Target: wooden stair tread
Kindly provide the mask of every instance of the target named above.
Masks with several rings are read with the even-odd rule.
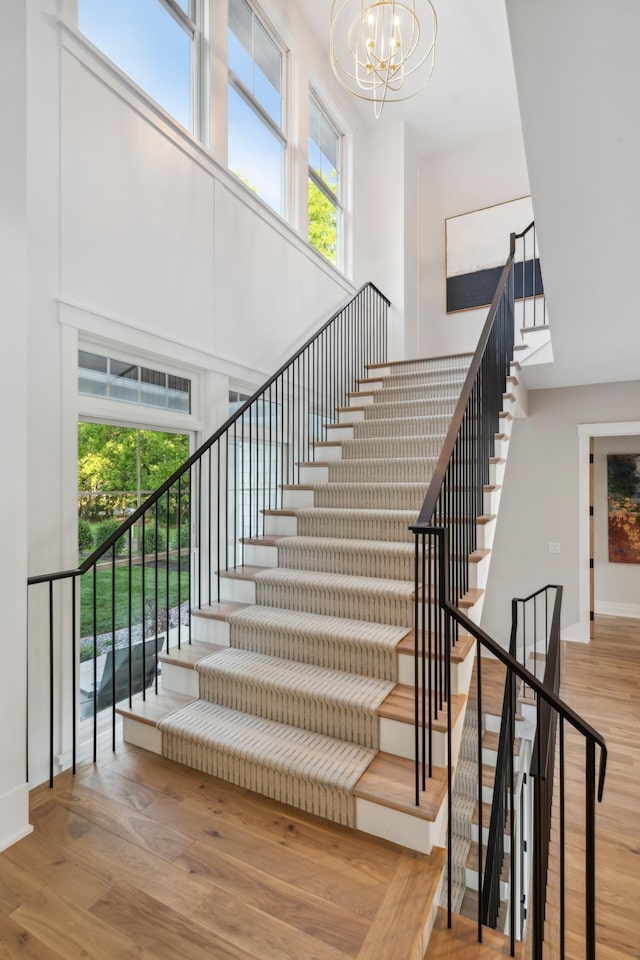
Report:
[[[313,444],[316,448],[320,447],[324,448],[333,447],[338,447],[342,445],[343,440],[325,440],[321,441],[314,441]]]
[[[245,608],[248,604],[230,601],[218,601],[201,608],[192,608],[191,612],[193,616],[201,616],[205,618],[221,621],[226,621],[230,614]]]
[[[218,571],[220,577],[224,579],[234,580],[251,581],[257,573],[270,569],[268,567],[249,565],[240,565],[239,567]]]
[[[260,512],[265,516],[296,517],[297,513],[295,509],[291,508],[279,508],[275,509],[262,509]]]
[[[468,589],[465,595],[459,599],[458,606],[462,609],[468,609],[472,607],[480,600],[484,593],[485,590],[473,588],[472,589]]]
[[[319,461],[315,460],[313,461],[301,461],[297,462],[297,466],[301,468],[314,467],[329,467],[329,461]],[[276,515],[281,514],[281,511],[261,511],[266,515],[270,515],[274,514]]]
[[[278,542],[286,535],[276,535],[272,534],[270,535],[265,535],[258,537],[251,537],[241,538],[240,542],[245,545],[260,546],[277,546]]]
[[[446,850],[435,846],[429,856],[403,850],[399,864],[357,956],[357,960],[379,960],[383,957],[414,957],[420,953],[424,927],[431,913],[446,860]]]
[[[349,406],[345,407],[338,407],[337,409],[338,413],[343,413],[356,411],[361,412],[365,411],[366,407],[364,406]]]
[[[485,731],[483,735],[482,744],[484,749],[495,751],[497,751],[499,746],[499,733],[492,731]],[[521,738],[517,737],[514,739],[513,752],[514,756],[519,756],[521,751],[522,742]]]
[[[149,691],[146,700],[142,700],[142,694],[133,700],[131,709],[128,704],[116,706],[116,713],[126,718],[133,719],[154,727],[167,715],[194,701],[194,697],[171,692],[160,692],[156,694]]]
[[[489,828],[492,809],[492,803],[483,803],[482,808],[483,828]],[[476,800],[471,820],[472,824],[478,826],[479,824],[479,806]],[[505,825],[505,834],[510,833],[510,815],[507,810],[507,817]]]
[[[415,704],[414,687],[406,684],[397,684],[393,691],[386,698],[378,709],[378,716],[414,726],[415,712]],[[452,727],[456,725],[466,702],[466,696],[461,694],[451,696]],[[432,720],[432,730],[439,732],[447,732],[447,706],[445,701],[443,708],[438,711],[438,717]]]
[[[458,664],[463,662],[475,645],[475,641],[473,637],[465,634],[459,637],[455,645],[451,651],[451,660],[452,664]],[[397,647],[397,652],[404,655],[414,656],[415,645],[414,640],[414,632],[412,629],[400,642]],[[435,640],[432,645],[432,656],[435,656]],[[426,644],[428,653],[428,638]]]
[[[380,752],[357,782],[353,792],[356,797],[374,802],[425,820],[435,821],[447,792],[448,780],[446,768],[432,767],[432,778],[427,778],[427,790],[420,793],[420,806],[415,807],[415,761]]]
[[[189,669],[194,669],[196,664],[201,660],[227,648],[218,644],[194,641],[190,644],[186,643],[180,648],[174,648],[167,652],[160,653],[158,658],[160,662],[183,667]]]
[[[478,843],[472,840],[466,862],[466,868],[477,873],[478,867]],[[500,876],[502,881],[508,882],[510,878],[510,857],[509,853],[505,851],[503,861],[502,868]],[[484,865],[484,859],[486,852],[486,847],[483,843],[483,867]]]
[[[448,930],[446,909],[438,908],[436,919],[427,950],[425,954],[425,960],[497,960],[510,957],[510,939],[502,933],[483,927],[483,942],[478,944],[478,931],[476,922],[456,914],[452,915],[452,927]],[[524,944],[517,942],[515,954],[517,960],[524,960]]]
[[[280,489],[284,491],[312,491],[316,488],[310,484],[280,484]]]

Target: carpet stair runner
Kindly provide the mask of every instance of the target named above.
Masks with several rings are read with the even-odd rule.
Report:
[[[442,819],[447,770],[437,767],[418,808],[414,807],[412,754],[379,752],[382,706],[398,690],[400,646],[408,640],[414,617],[413,539],[408,529],[423,500],[470,362],[470,356],[410,362],[371,369],[323,443],[316,444],[315,461],[301,466],[301,483],[284,487],[284,509],[265,512],[265,536],[245,540],[246,568],[229,572],[222,581],[225,591],[240,580],[249,591],[239,603],[234,595],[223,596],[223,603],[192,614],[197,631],[214,623],[212,654],[192,659],[198,693],[158,722],[163,755],[311,812],[411,846],[416,842],[394,816],[408,813],[425,821]],[[427,853],[443,834],[440,829],[414,847]],[[377,793],[384,796],[381,816],[370,812]],[[464,715],[464,694],[454,696],[457,719]],[[465,601],[471,607],[482,595],[475,589]],[[163,667],[163,688],[168,677],[166,661]]]

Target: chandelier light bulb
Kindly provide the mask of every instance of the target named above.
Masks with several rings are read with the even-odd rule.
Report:
[[[437,30],[437,17],[431,0],[332,0],[331,13],[331,64],[336,77],[343,87],[356,96],[374,103],[375,117],[379,117],[386,102],[395,102],[409,99],[425,86],[433,71]]]

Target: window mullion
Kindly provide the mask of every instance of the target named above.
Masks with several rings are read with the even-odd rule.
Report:
[[[269,128],[272,133],[277,137],[283,146],[286,146],[287,141],[281,128],[268,114],[257,100],[237,76],[229,69],[229,75],[230,81],[236,92],[240,94],[247,104]]]
[[[197,26],[195,21],[173,0],[159,0],[174,18],[186,31],[190,33],[193,41],[197,32]]]

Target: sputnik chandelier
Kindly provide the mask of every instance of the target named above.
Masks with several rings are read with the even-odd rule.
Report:
[[[437,29],[437,17],[431,0],[332,0],[330,44],[332,68],[336,77],[344,88],[359,98],[373,102],[375,115],[379,119],[385,103],[407,100],[424,87],[433,72]]]

